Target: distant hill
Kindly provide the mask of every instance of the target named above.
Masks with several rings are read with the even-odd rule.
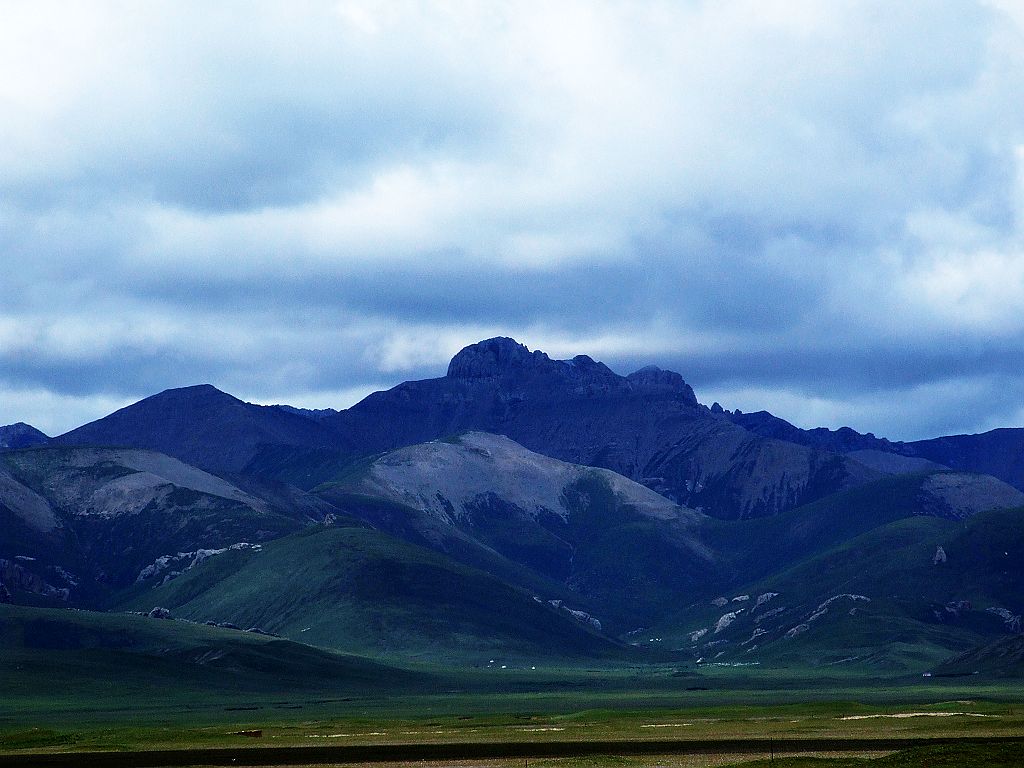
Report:
[[[747,414],[702,406],[680,375],[650,366],[623,377],[585,355],[558,361],[507,338],[494,338],[460,350],[443,377],[401,384],[342,411],[251,405],[207,385],[162,392],[50,441],[20,424],[4,429],[6,441],[46,441],[41,446],[0,450],[0,601],[39,606],[168,608],[187,619],[254,626],[299,640],[376,655],[483,663],[496,656],[569,660],[648,658],[631,644],[695,662],[859,666],[921,672],[1019,628],[1024,608],[1024,500],[1020,429],[902,444],[849,430],[801,430],[766,412]]]
[[[290,413],[308,418],[315,421],[319,421],[328,416],[336,415],[339,411],[330,408],[324,409],[312,409],[296,407],[284,404],[278,404],[272,407],[275,407]]]
[[[409,671],[376,661],[332,652],[270,636],[179,621],[132,615],[0,605],[0,651],[5,661],[0,667],[0,684],[11,697],[48,697],[65,701],[72,680],[76,703],[117,697],[117,704],[123,707],[125,690],[165,707],[202,706],[210,702],[236,700],[241,696],[264,695],[282,696],[282,691],[339,695],[385,694],[392,691],[430,690],[439,683],[428,674]]]
[[[198,621],[230,622],[243,627],[255,625],[300,641],[349,651],[428,660],[458,660],[484,664],[492,657],[531,659],[621,657],[625,651],[588,624],[551,605],[539,596],[506,584],[491,575],[458,564],[441,555],[367,528],[317,526],[264,545],[261,551],[239,551],[208,561],[165,585],[135,597],[130,605],[143,609],[151,603],[169,607],[177,615]]]
[[[259,406],[246,403],[209,385],[200,385],[164,391],[55,438],[54,442],[63,445],[142,448],[171,455],[189,464],[214,472],[236,472],[241,470],[266,446],[300,446],[307,448],[338,445],[340,439],[326,431],[314,420],[275,406]]]
[[[941,676],[956,676],[980,674],[1020,678],[1024,677],[1024,635],[1014,634],[1004,636],[970,649],[947,660],[935,668],[933,674]]]
[[[729,420],[758,435],[850,455],[872,465],[882,462],[882,455],[892,456],[888,462],[901,461],[901,471],[914,465],[909,462],[917,461],[917,468],[925,468],[926,463],[965,471],[992,475],[1024,491],[1024,428],[1002,428],[979,434],[946,436],[912,442],[892,441],[869,434],[863,435],[847,427],[834,431],[823,428],[803,430],[767,412],[743,413],[725,411]]]
[[[33,426],[21,422],[5,426],[0,426],[0,450],[25,448],[47,444],[52,439]]]
[[[208,385],[165,391],[54,439],[64,445],[125,446],[161,451],[209,471],[254,474],[308,488],[336,477],[360,457],[470,431],[505,434],[531,450],[568,462],[606,468],[642,483],[678,503],[724,518],[767,516],[878,477],[883,472],[838,453],[758,436],[702,406],[679,374],[649,366],[623,377],[585,355],[558,361],[504,337],[469,346],[453,358],[445,377],[407,383],[369,396],[348,410],[336,412],[249,405]]]
[[[744,523],[742,531],[718,531],[707,539],[712,546],[730,542],[739,572],[762,576],[732,585],[716,599],[693,604],[658,626],[658,633],[678,648],[687,648],[706,660],[740,661],[752,657],[779,662],[825,664],[836,662],[911,669],[931,664],[1017,625],[1024,606],[1024,509],[990,509],[985,489],[994,479],[943,472],[881,481],[770,519]],[[1018,492],[1010,488],[1003,501],[1013,501]]]

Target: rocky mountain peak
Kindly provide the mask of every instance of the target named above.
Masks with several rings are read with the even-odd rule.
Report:
[[[548,356],[539,350],[531,353],[527,347],[508,337],[497,337],[470,345],[461,350],[451,361],[447,373],[447,378],[462,379],[477,379],[492,378],[539,367],[552,362]]]
[[[567,386],[577,393],[632,393],[673,395],[693,406],[698,405],[694,393],[678,373],[663,370],[655,366],[647,366],[626,377],[618,375],[604,364],[583,353],[568,360],[555,360],[538,350],[532,352],[525,346],[506,336],[482,341],[464,348],[451,360],[446,378],[467,381],[496,380],[494,379],[532,381],[545,380],[559,387]]]
[[[653,365],[648,365],[629,375],[627,379],[637,388],[645,392],[674,393],[682,395],[684,400],[693,406],[697,405],[697,400],[691,387],[685,383],[681,375],[675,372],[665,370]]]

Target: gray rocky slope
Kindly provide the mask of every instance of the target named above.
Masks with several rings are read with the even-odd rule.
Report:
[[[711,599],[714,591],[741,588],[877,529],[906,519],[931,518],[962,522],[988,510],[1024,506],[1024,493],[992,477],[946,471],[933,471],[879,480],[773,517],[744,521],[721,521],[677,505],[644,487],[610,471],[566,463],[530,451],[507,438],[485,433],[466,433],[457,438],[406,447],[384,454],[341,482],[321,488],[320,493],[341,508],[354,508],[360,496],[389,501],[388,505],[365,504],[358,514],[378,528],[490,570],[494,567],[478,554],[483,549],[567,587],[574,596],[614,628],[655,620],[681,601]],[[816,577],[825,593],[839,588],[827,572]]]
[[[302,527],[304,520],[292,509],[254,495],[223,479],[160,453],[131,449],[45,447],[0,453],[0,559],[7,563],[3,582],[15,588],[80,604],[96,604],[104,592],[134,584],[142,571],[160,558],[272,539]]]
[[[862,434],[848,427],[832,430],[823,428],[801,429],[765,411],[746,413],[724,411],[724,417],[758,435],[845,454],[863,463],[888,471],[910,471],[941,467],[992,475],[1020,489],[1024,489],[1024,428],[1001,428],[978,434],[960,434],[907,442],[879,438],[870,433]]]

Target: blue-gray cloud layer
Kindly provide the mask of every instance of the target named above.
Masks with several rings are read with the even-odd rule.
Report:
[[[293,4],[41,3],[11,11],[0,35],[0,423],[23,419],[57,432],[162,388],[208,381],[248,399],[342,406],[370,389],[441,372],[453,351],[484,336],[507,334],[557,355],[591,354],[624,371],[651,362],[680,370],[706,402],[768,408],[805,426],[842,424],[903,438],[1024,423],[1024,73],[1024,14],[1009,2],[710,2],[433,4],[365,1]]]

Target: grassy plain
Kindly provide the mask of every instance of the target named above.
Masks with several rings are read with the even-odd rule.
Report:
[[[1024,689],[1018,680],[976,676],[949,678],[883,674],[868,667],[744,667],[599,661],[580,665],[526,665],[503,659],[479,665],[401,662],[336,653],[250,633],[125,615],[3,607],[0,619],[0,755],[58,752],[430,744],[527,744],[682,741],[725,744],[731,740],[864,739],[1019,736],[1024,733]],[[757,758],[759,753],[731,754],[725,749],[719,754],[689,755],[530,757],[533,767],[718,765]],[[476,760],[472,765],[521,766],[521,761]],[[994,751],[989,762],[959,764],[1006,765]],[[921,763],[872,763],[882,768],[917,765]]]
[[[781,739],[792,738],[886,738],[1018,735],[1024,733],[1024,693],[1019,685],[979,681],[958,685],[882,679],[814,680],[810,674],[789,676],[784,673],[731,675],[725,670],[696,678],[678,678],[663,669],[487,671],[442,674],[437,669],[420,669],[401,690],[382,695],[367,688],[332,697],[329,691],[208,689],[194,681],[123,689],[69,689],[62,697],[46,691],[5,697],[0,704],[0,751],[25,750],[159,749],[265,745],[306,746],[333,744],[487,743],[560,741]],[[240,732],[260,730],[259,740]]]

